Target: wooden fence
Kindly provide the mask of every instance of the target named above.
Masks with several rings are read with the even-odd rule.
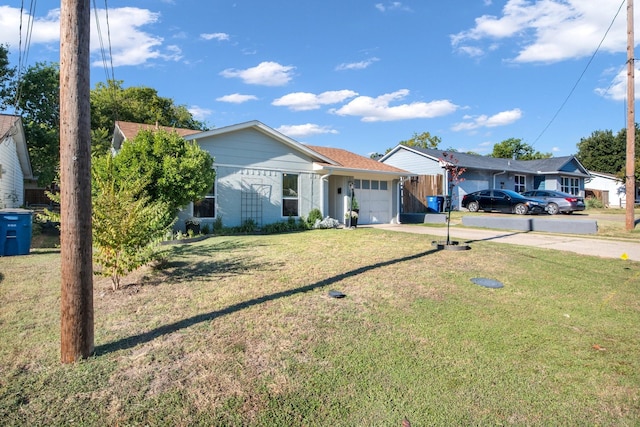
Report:
[[[431,196],[444,195],[444,187],[442,175],[424,175],[413,177],[405,181],[403,186],[402,205],[402,213],[426,213],[428,208],[426,197]]]

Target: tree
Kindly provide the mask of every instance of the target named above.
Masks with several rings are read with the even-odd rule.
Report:
[[[440,137],[432,135],[428,132],[424,132],[420,134],[414,132],[413,136],[408,140],[399,142],[400,144],[411,147],[436,149],[441,141]]]
[[[552,153],[542,153],[534,150],[532,146],[523,142],[520,138],[510,138],[494,145],[492,154],[489,156],[496,158],[509,158],[519,160],[531,160],[548,158],[552,157]]]
[[[5,45],[0,45],[0,106],[2,110],[6,110],[8,107],[13,106],[13,99],[11,95],[11,84],[13,83],[13,79],[15,75],[15,67],[10,67],[8,57],[8,47]]]
[[[94,259],[101,267],[99,274],[111,278],[113,291],[120,287],[121,277],[152,260],[154,256],[155,244],[171,225],[173,218],[165,202],[152,200],[149,196],[141,196],[147,183],[142,179],[123,179],[115,174],[111,153],[94,160],[92,187],[94,194],[92,198],[93,212],[93,241],[95,248]]]
[[[617,174],[621,172],[624,177],[626,154],[626,127],[614,135],[611,130],[600,130],[594,131],[588,138],[582,138],[577,145],[578,150],[576,157],[586,169],[604,173]],[[636,123],[636,149],[638,149],[638,144],[639,131],[638,126]]]
[[[33,66],[29,67],[13,89],[12,95],[15,100],[16,113],[22,116],[29,153],[34,174],[38,179],[39,185],[47,185],[53,182],[57,175],[59,164],[59,129],[60,115],[59,108],[60,76],[58,63],[37,63]]]
[[[133,87],[123,88],[123,81],[109,80],[106,84],[101,82],[96,84],[95,88],[91,91],[92,130],[102,135],[107,131],[107,138],[110,142],[116,120],[147,124],[157,124],[163,126],[201,130],[206,130],[206,124],[194,119],[192,115],[184,105],[176,105],[172,99],[159,96],[155,89],[147,87]],[[99,154],[106,152],[104,144],[99,140],[91,142],[94,147],[94,153]]]
[[[125,142],[113,161],[117,178],[124,180],[138,179],[147,183],[140,197],[149,197],[150,200],[164,202],[170,211],[173,218],[179,209],[191,202],[201,199],[213,185],[215,174],[213,167],[213,159],[210,154],[199,147],[196,142],[188,142],[174,132],[167,132],[163,130],[153,131],[148,130],[139,132],[133,140]]]

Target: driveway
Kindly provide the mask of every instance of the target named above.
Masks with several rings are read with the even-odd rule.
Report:
[[[635,261],[640,261],[640,242],[633,240],[588,238],[565,235],[555,235],[547,233],[527,232],[468,228],[457,228],[451,225],[450,232],[451,239],[464,242],[483,241],[493,241],[499,243],[538,247],[606,258],[626,258]],[[422,225],[388,224],[376,224],[369,227],[401,232],[414,233],[446,237],[447,233],[446,227],[431,227]]]

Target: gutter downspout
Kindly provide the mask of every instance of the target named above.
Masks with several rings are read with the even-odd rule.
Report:
[[[330,172],[325,175],[321,176],[321,205],[320,209],[323,215],[323,219],[329,216],[327,211],[325,209],[325,188],[324,183],[326,179],[327,187],[329,186],[328,179],[332,174],[333,173],[331,169],[328,171]]]
[[[395,220],[397,224],[401,224],[401,219],[400,221],[401,216],[402,202],[404,180],[405,182],[406,178],[407,177],[401,176],[398,183],[397,190],[398,192],[397,203],[396,220]]]
[[[501,172],[493,174],[493,184],[492,188],[496,189],[496,177],[499,175],[505,174],[508,171],[504,170]]]

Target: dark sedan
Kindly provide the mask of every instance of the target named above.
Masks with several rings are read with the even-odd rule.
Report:
[[[543,200],[547,203],[547,212],[552,215],[560,213],[566,214],[570,214],[576,211],[583,211],[586,207],[583,198],[568,193],[551,190],[533,190],[522,193],[523,196],[528,197],[532,197]]]
[[[546,203],[539,199],[526,197],[514,191],[508,190],[493,190],[489,189],[475,192],[464,195],[462,202],[462,207],[466,208],[471,212],[476,212],[480,210],[487,211],[497,211],[522,215],[529,213],[536,214],[546,212]]]

